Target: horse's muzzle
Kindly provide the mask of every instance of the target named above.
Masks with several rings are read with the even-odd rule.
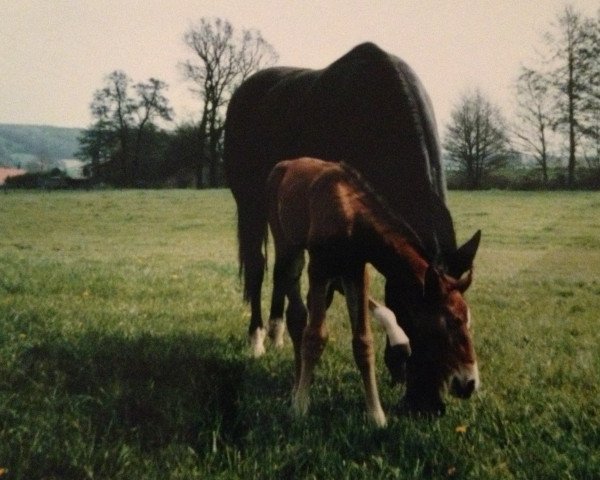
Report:
[[[464,368],[452,375],[450,382],[450,387],[449,389],[451,394],[459,398],[466,399],[470,398],[473,393],[479,388],[479,377],[477,365],[476,363],[468,368]]]
[[[467,380],[465,383],[461,382],[455,377],[452,381],[450,389],[451,392],[454,396],[465,399],[471,398],[470,397],[475,390],[476,384],[474,379]]]

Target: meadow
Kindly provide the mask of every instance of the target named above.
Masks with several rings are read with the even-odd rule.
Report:
[[[404,389],[391,386],[383,362],[384,333],[376,329],[379,386],[389,422],[387,429],[377,430],[366,421],[361,380],[352,359],[349,327],[342,300],[336,297],[329,316],[330,338],[312,388],[312,404],[307,418],[294,418],[290,412],[293,357],[289,338],[281,352],[269,348],[264,358],[249,359],[246,336],[249,312],[241,300],[235,237],[235,207],[229,191],[164,191],[14,192],[0,195],[0,479],[379,479],[460,478],[487,479],[600,479],[600,193],[579,192],[527,193],[503,192],[450,192],[450,202],[459,241],[467,240],[477,228],[484,231],[473,284],[467,295],[473,314],[475,342],[483,387],[470,401],[448,398],[447,415],[436,419],[402,415],[396,410]],[[382,280],[375,275],[372,292],[381,299]]]

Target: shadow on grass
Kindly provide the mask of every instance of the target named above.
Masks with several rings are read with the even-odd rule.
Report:
[[[39,397],[53,397],[53,411],[68,408],[73,416],[89,426],[88,431],[103,441],[122,441],[139,445],[144,450],[160,448],[176,443],[185,444],[200,452],[214,448],[215,442],[225,442],[239,447],[250,425],[245,415],[240,415],[240,404],[260,404],[260,396],[288,390],[288,378],[266,371],[267,366],[246,359],[245,346],[241,340],[183,335],[154,336],[143,334],[131,338],[98,332],[89,333],[74,340],[52,339],[23,350],[18,356],[5,386],[20,396],[25,404],[20,408],[35,409],[44,404]]]
[[[313,475],[320,478],[390,478],[398,476],[406,464],[416,472],[443,474],[449,458],[466,472],[471,467],[453,456],[454,444],[446,442],[438,422],[417,422],[409,418],[392,419],[389,429],[373,429],[364,415],[364,403],[358,373],[335,366],[319,370],[311,391],[313,399],[309,416],[300,419],[290,414],[290,395],[293,367],[289,348],[282,352],[271,351],[259,360],[248,359],[246,343],[239,337],[218,337],[183,334],[127,336],[93,331],[68,339],[55,332],[27,347],[22,344],[8,365],[0,366],[0,455],[15,478],[85,478],[91,471],[100,478],[159,478],[165,463],[176,469],[200,470],[205,473],[229,472],[237,478],[303,478]]]
[[[29,346],[21,346],[9,364],[0,369],[0,423],[0,438],[7,443],[4,447],[5,460],[15,478],[83,478],[93,471],[101,478],[123,478],[122,472],[136,472],[131,478],[147,478],[139,472],[154,471],[165,461],[213,472],[235,472],[241,477],[266,476],[274,478],[302,478],[313,474],[324,477],[341,478],[350,462],[356,464],[358,479],[367,470],[374,468],[381,478],[394,474],[397,467],[415,457],[426,463],[413,466],[425,469],[432,444],[440,443],[439,436],[421,436],[422,423],[400,418],[384,431],[372,428],[364,414],[364,403],[358,373],[336,373],[334,381],[324,368],[318,372],[311,391],[314,400],[309,415],[301,419],[290,414],[290,396],[293,367],[290,349],[280,352],[271,351],[264,357],[256,361],[247,357],[247,347],[242,339],[182,334],[159,335],[142,334],[130,337],[102,332],[90,332],[77,337],[65,338],[53,333]],[[416,439],[398,449],[398,434]],[[391,463],[373,464],[384,458],[395,459]]]

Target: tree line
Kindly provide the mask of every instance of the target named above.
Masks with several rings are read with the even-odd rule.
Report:
[[[226,106],[233,92],[251,74],[276,62],[278,54],[256,29],[237,32],[227,20],[203,18],[185,32],[183,38],[192,55],[189,59],[179,64],[182,73],[192,85],[191,89],[200,101],[199,120],[180,124],[173,129],[164,128],[173,123],[173,111],[166,96],[167,84],[155,78],[136,84],[124,71],[114,71],[105,78],[104,86],[95,92],[90,108],[94,123],[81,135],[78,156],[89,163],[89,174],[93,179],[121,187],[151,186],[161,184],[170,178],[174,186],[192,184],[197,187],[215,187],[224,185],[222,167],[223,131]]]
[[[600,9],[597,18],[588,18],[568,5],[557,16],[556,20],[543,37],[542,49],[538,50],[531,64],[522,66],[515,85],[516,117],[511,123],[507,122],[500,111],[478,90],[465,94],[452,112],[451,120],[446,129],[443,145],[452,168],[450,176],[458,186],[475,189],[490,185],[501,186],[513,180],[513,186],[537,188],[559,187],[572,188],[579,186],[600,188]],[[535,166],[527,172],[527,176],[515,183],[514,162],[522,162],[525,157]],[[503,183],[499,178],[499,172],[508,171]]]
[[[584,186],[600,188],[600,10],[597,18],[589,18],[568,5],[560,12],[542,40],[542,46],[530,64],[521,67],[515,85],[516,117],[509,123],[501,111],[478,89],[462,94],[443,132],[442,143],[449,171],[449,186],[474,189],[496,186],[543,188]],[[191,57],[178,65],[200,103],[197,121],[189,121],[172,128],[174,115],[166,96],[167,84],[154,78],[136,84],[123,71],[114,71],[107,76],[103,87],[96,91],[90,107],[93,123],[81,136],[79,157],[89,162],[89,174],[93,179],[122,187],[150,186],[164,183],[167,178],[173,186],[219,187],[225,184],[222,169],[223,131],[226,106],[236,88],[254,72],[276,63],[278,54],[257,30],[242,30],[239,34],[227,20],[203,18],[184,33],[183,38]],[[531,166],[525,170],[519,168],[525,161]],[[523,173],[516,181],[518,171]]]

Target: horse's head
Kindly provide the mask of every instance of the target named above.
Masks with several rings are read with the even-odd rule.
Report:
[[[412,287],[409,294],[406,285],[389,282],[386,286],[386,299],[409,337],[412,354],[407,363],[407,386],[405,402],[409,410],[436,414],[444,412],[443,393],[447,390],[453,395],[460,398],[468,398],[479,388],[479,373],[470,329],[471,323],[470,311],[463,295],[472,282],[472,256],[470,268],[456,279],[431,266],[427,269],[422,287]],[[393,378],[395,372],[390,369]]]
[[[472,279],[472,270],[459,280],[454,279],[438,272],[434,267],[430,267],[426,274],[423,291],[423,301],[416,315],[414,332],[413,347],[421,362],[421,367],[416,368],[418,376],[425,375],[419,382],[426,382],[428,378],[435,383],[440,401],[443,390],[447,387],[452,395],[462,398],[469,398],[479,385],[479,377],[477,363],[470,330],[470,310],[463,296]],[[422,368],[426,370],[422,372],[418,372]]]

